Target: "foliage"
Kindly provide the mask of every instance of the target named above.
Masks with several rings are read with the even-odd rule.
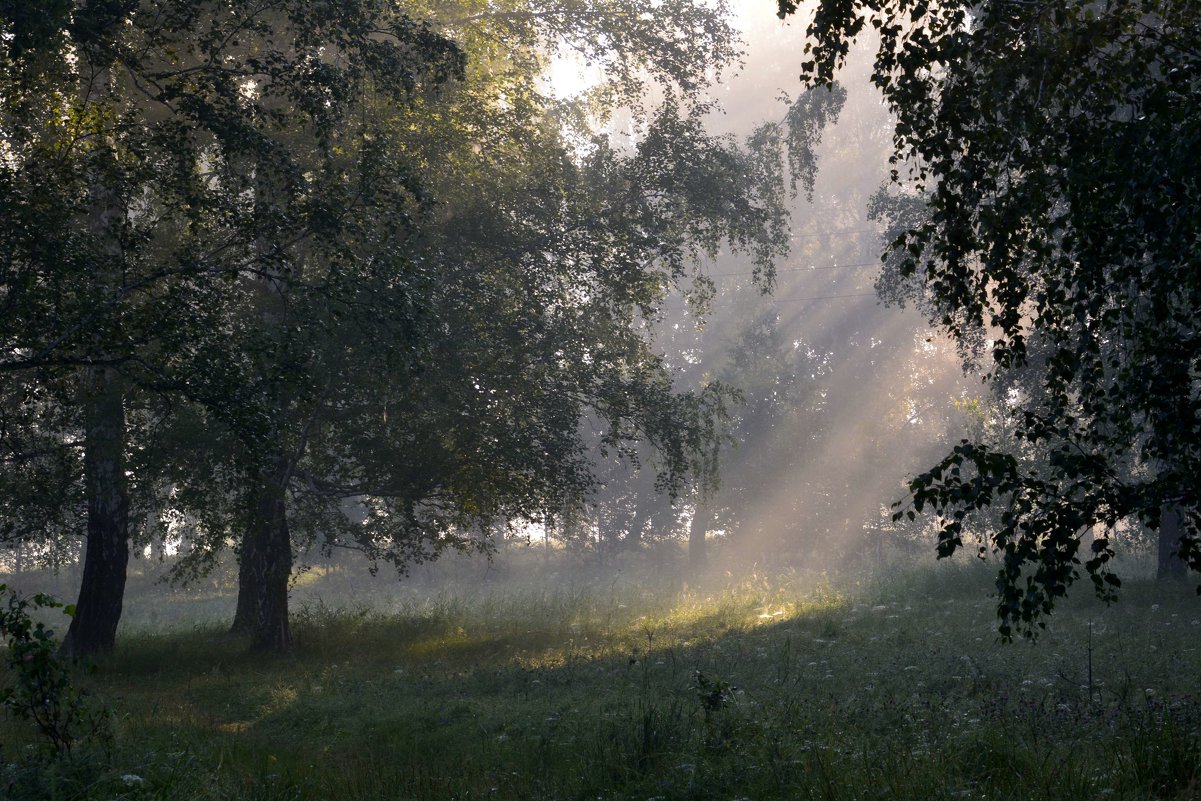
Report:
[[[698,669],[695,673],[695,690],[697,698],[706,714],[711,715],[723,709],[732,699],[735,688],[731,687],[728,683],[720,679],[712,679],[708,677]]]
[[[615,456],[594,445],[589,450],[602,482],[566,513],[573,523],[564,527],[595,537],[602,547],[636,548],[655,539],[673,539],[679,536],[685,509],[707,496],[727,531],[736,523],[731,508],[753,509],[760,499],[746,489],[756,481],[745,468],[752,463],[766,471],[788,468],[761,452],[768,442],[782,450],[788,447],[775,419],[757,426],[749,421],[783,409],[803,394],[799,354],[751,354],[756,345],[782,345],[777,331],[758,340],[744,330],[768,325],[756,310],[752,320],[724,321],[715,306],[729,301],[709,272],[715,265],[734,264],[747,268],[744,284],[759,302],[777,287],[776,264],[789,256],[792,240],[789,221],[798,194],[812,195],[816,179],[817,150],[827,126],[838,118],[847,93],[836,87],[778,99],[787,104],[780,120],[752,120],[744,140],[707,134],[695,112],[687,119],[660,116],[653,121],[628,184],[646,196],[625,201],[639,221],[634,230],[649,232],[670,248],[661,269],[669,269],[673,280],[684,279],[670,296],[659,292],[654,301],[639,308],[643,318],[660,322],[651,331],[677,386],[711,391],[724,387],[733,390],[724,399],[725,410],[709,440],[714,456],[720,451],[720,482],[712,469],[695,470],[686,497],[679,498],[647,474],[665,462],[645,435],[639,447]],[[731,363],[746,369],[708,369],[697,341],[688,341],[687,332],[706,332],[723,343],[727,326],[749,339],[731,355]],[[597,191],[598,198],[613,197],[609,182]],[[768,379],[766,361],[783,371]],[[717,467],[718,460],[711,457],[703,468]],[[720,483],[722,500],[712,500]],[[788,386],[771,386],[774,378]],[[663,196],[671,197],[668,211]],[[707,103],[699,111],[713,111]]]
[[[1087,574],[1101,597],[1110,598],[1119,581],[1110,571],[1114,528],[1133,521],[1157,529],[1164,515],[1182,514],[1186,528],[1177,545],[1180,557],[1201,570],[1201,504],[1196,477],[1201,466],[1200,340],[1195,323],[1201,307],[1198,224],[1201,219],[1201,123],[1194,111],[1201,96],[1201,15],[1196,4],[1174,0],[1119,0],[1073,5],[1051,2],[831,2],[820,3],[808,26],[806,81],[828,83],[854,39],[870,28],[879,41],[873,79],[896,116],[893,182],[897,197],[918,197],[926,204],[891,245],[906,296],[921,296],[934,321],[965,343],[988,341],[994,379],[1016,369],[1033,368],[1037,388],[1017,395],[1016,438],[1046,457],[1032,463],[982,442],[965,441],[909,485],[913,514],[929,507],[940,516],[940,556],[957,551],[969,515],[996,506],[1001,520],[990,545],[1004,557],[997,581],[1001,632],[1031,631],[1077,578]],[[796,12],[796,3],[780,2],[781,16]],[[1088,531],[1097,531],[1089,546],[1081,547]]]
[[[432,27],[462,42],[468,60],[464,76],[399,119],[389,140],[429,204],[414,215],[401,251],[407,277],[383,288],[399,297],[382,311],[404,316],[382,326],[375,316],[381,293],[368,288],[331,321],[322,301],[288,319],[302,334],[289,334],[291,406],[275,416],[287,445],[274,457],[287,463],[290,532],[300,548],[359,550],[402,571],[447,549],[488,549],[509,522],[540,518],[596,491],[605,477],[588,457],[592,450],[647,467],[649,483],[668,496],[682,492],[686,480],[714,482],[716,442],[730,392],[718,383],[683,392],[650,342],[665,296],[691,276],[695,260],[728,245],[750,254],[765,277],[788,244],[779,156],[810,147],[806,113],[796,113],[798,133],[757,147],[707,133],[697,89],[731,59],[734,33],[722,19],[723,9],[676,4],[676,26],[697,35],[690,39],[630,22],[629,4],[599,4],[585,15],[565,3],[458,15],[454,4],[429,8]],[[603,89],[572,101],[555,100],[541,87],[542,71],[562,41],[602,47],[615,73]],[[212,494],[210,460],[182,464],[173,479],[181,504],[202,524],[195,557],[206,560],[224,545],[230,530],[229,504]],[[663,88],[662,102],[646,108],[628,80],[636,63]],[[637,141],[627,143],[604,124],[622,103],[633,104]],[[214,438],[212,456],[218,462],[232,446]],[[817,113],[829,113],[829,102],[805,98]],[[236,499],[239,471],[225,475]],[[638,462],[637,448],[655,452],[654,458]]]
[[[728,392],[718,385],[681,393],[648,339],[660,302],[696,259],[731,242],[766,270],[788,243],[777,172],[767,156],[705,132],[700,91],[735,59],[735,36],[721,3],[672,2],[666,30],[640,2],[403,3],[390,1],[157,2],[59,4],[33,15],[5,3],[0,201],[13,224],[0,233],[3,267],[0,369],[11,395],[32,398],[0,433],[5,466],[17,477],[33,465],[70,489],[49,503],[83,501],[79,453],[87,448],[80,384],[104,375],[109,408],[126,416],[107,420],[113,477],[131,476],[130,518],[189,538],[188,571],[202,571],[232,541],[253,575],[267,576],[283,600],[293,547],[352,548],[401,567],[453,548],[488,548],[492,529],[555,507],[595,486],[579,426],[586,415],[600,422],[600,447],[625,455],[643,438],[660,452],[659,488],[675,494],[690,475],[714,480],[714,442]],[[557,46],[573,47],[609,67],[612,80],[575,106],[545,94],[542,73]],[[628,104],[639,136],[628,148],[603,125]],[[23,492],[9,504],[24,533],[34,529]],[[659,90],[654,103],[641,103],[648,80]]]
[[[816,437],[815,431],[822,425],[823,399],[818,379],[829,380],[829,355],[818,353],[803,340],[786,341],[787,332],[777,309],[757,311],[740,321],[736,339],[730,343],[727,362],[718,375],[743,391],[746,400],[734,410],[730,428],[738,444],[725,459],[722,489],[711,501],[717,528],[749,537],[753,526],[774,529],[780,525],[773,505],[783,502],[777,497],[779,477],[800,474],[812,453],[798,445]],[[818,504],[815,497],[795,498],[797,506]],[[795,508],[789,511],[803,515],[803,509]]]
[[[49,748],[56,753],[65,753],[81,742],[96,741],[107,742],[110,722],[107,711],[97,707],[74,683],[69,665],[58,656],[58,639],[44,623],[32,620],[31,615],[35,610],[60,608],[68,615],[75,613],[72,605],[65,606],[50,596],[38,593],[27,599],[0,583],[0,597],[5,605],[0,610],[0,640],[6,645],[4,660],[14,684],[0,688],[0,705],[12,715],[32,723]]]
[[[161,463],[190,458],[163,435],[180,407],[193,406],[212,412],[244,447],[225,456],[254,464],[278,440],[273,425],[283,390],[300,406],[311,398],[295,365],[306,341],[280,336],[279,300],[291,288],[292,311],[310,311],[315,297],[325,301],[313,325],[325,325],[369,286],[384,303],[405,292],[395,249],[410,210],[420,204],[406,172],[378,138],[395,120],[384,114],[462,73],[462,51],[382,0],[329,4],[289,0],[267,3],[162,2],[60,3],[30,12],[19,4],[3,5],[0,91],[0,203],[7,223],[0,235],[0,333],[3,394],[20,402],[0,435],[4,469],[23,490],[21,476],[46,471],[65,492],[18,493],[9,508],[16,533],[37,531],[28,518],[39,498],[52,507],[48,522],[71,524],[88,505],[89,564],[72,628],[87,619],[82,650],[111,648],[124,578],[129,515],[138,523],[158,516],[171,487]],[[321,275],[297,268],[302,250]]]

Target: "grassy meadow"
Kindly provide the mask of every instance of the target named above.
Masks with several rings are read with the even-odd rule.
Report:
[[[542,569],[523,579],[465,581],[442,587],[397,585],[392,594],[347,596],[337,576],[308,575],[296,589],[294,653],[269,657],[250,653],[215,620],[230,598],[196,593],[132,602],[117,652],[79,680],[112,710],[112,744],[81,747],[56,761],[38,757],[36,733],[24,722],[0,719],[0,798],[278,800],[339,799],[638,799],[642,801],[768,799],[1196,799],[1201,795],[1201,607],[1193,587],[1130,581],[1117,605],[1105,608],[1082,592],[1058,611],[1037,642],[998,643],[987,566],[942,564],[867,580],[825,575],[719,576],[695,586],[671,570],[628,569],[616,578]],[[179,622],[176,612],[205,621],[199,624]]]

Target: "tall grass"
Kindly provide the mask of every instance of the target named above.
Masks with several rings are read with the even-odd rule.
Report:
[[[110,761],[93,754],[51,765],[24,758],[22,729],[4,724],[0,797],[14,798],[137,799],[926,799],[1189,799],[1198,797],[1201,730],[1201,606],[1189,588],[1137,583],[1111,608],[1081,598],[1060,608],[1038,643],[997,643],[988,569],[942,565],[870,581],[792,573],[690,582],[680,575],[629,569],[618,578],[545,570],[528,581],[474,582],[459,589],[421,585],[337,604],[338,577],[312,582],[298,600],[295,653],[265,659],[214,627],[127,630],[118,651],[88,681],[117,713],[117,745]]]

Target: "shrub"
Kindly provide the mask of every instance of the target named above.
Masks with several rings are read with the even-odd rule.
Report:
[[[53,753],[67,753],[81,740],[97,740],[107,744],[109,733],[107,712],[92,705],[85,692],[75,686],[69,665],[58,655],[58,641],[53,631],[30,617],[33,610],[60,607],[68,616],[74,613],[73,605],[64,605],[51,596],[39,593],[26,598],[0,583],[0,640],[8,646],[4,658],[12,684],[0,688],[0,705],[17,717],[32,722]]]

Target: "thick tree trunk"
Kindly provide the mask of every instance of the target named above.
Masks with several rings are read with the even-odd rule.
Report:
[[[286,493],[290,470],[288,460],[277,458],[252,474],[247,526],[240,551],[238,600],[232,631],[249,635],[255,649],[284,650],[291,646],[288,603],[288,585],[292,564],[292,550],[286,510]],[[287,280],[274,280],[266,276],[279,278],[280,258],[275,220],[286,192],[279,172],[270,162],[260,160],[254,166],[254,198],[256,218],[255,247],[263,276],[256,280],[262,331],[277,353],[284,353],[288,330]],[[265,442],[279,442],[287,429],[289,403],[286,383],[277,383],[266,377],[272,373],[274,358],[268,356],[259,366],[263,376],[269,383],[274,425]],[[296,279],[302,275],[299,263],[292,263]]]
[[[703,568],[707,563],[706,535],[713,519],[712,512],[704,502],[698,502],[695,509],[690,525],[688,543],[689,563],[696,569]]]
[[[121,614],[129,559],[128,522],[129,499],[124,456],[126,431],[124,379],[114,367],[92,365],[83,370],[80,396],[84,428],[84,478],[87,501],[87,524],[80,589],[75,613],[61,647],[64,655],[81,656],[112,651]],[[92,264],[93,292],[104,296],[122,286],[122,246],[116,233],[124,217],[123,203],[112,185],[113,143],[106,139],[96,143],[101,145],[89,170],[89,201],[87,228],[99,249]],[[95,102],[106,93],[111,78],[105,70],[86,79],[83,94]],[[98,335],[93,344],[96,353],[104,352],[104,342]]]
[[[1179,580],[1187,577],[1187,564],[1178,556],[1178,549],[1185,530],[1179,510],[1175,507],[1169,507],[1163,512],[1158,533],[1157,580]]]
[[[83,571],[76,611],[62,646],[64,654],[79,656],[111,651],[114,646],[116,630],[121,616],[129,555],[128,528],[128,494],[124,460],[125,422],[121,378],[113,368],[96,367],[86,370],[84,468],[88,501],[86,542]]]
[[[288,585],[292,564],[292,551],[286,512],[286,473],[281,469],[261,475],[252,497],[249,522],[241,548],[239,570],[239,593],[232,631],[250,635],[254,647],[273,650],[285,650],[291,645],[288,606]]]

